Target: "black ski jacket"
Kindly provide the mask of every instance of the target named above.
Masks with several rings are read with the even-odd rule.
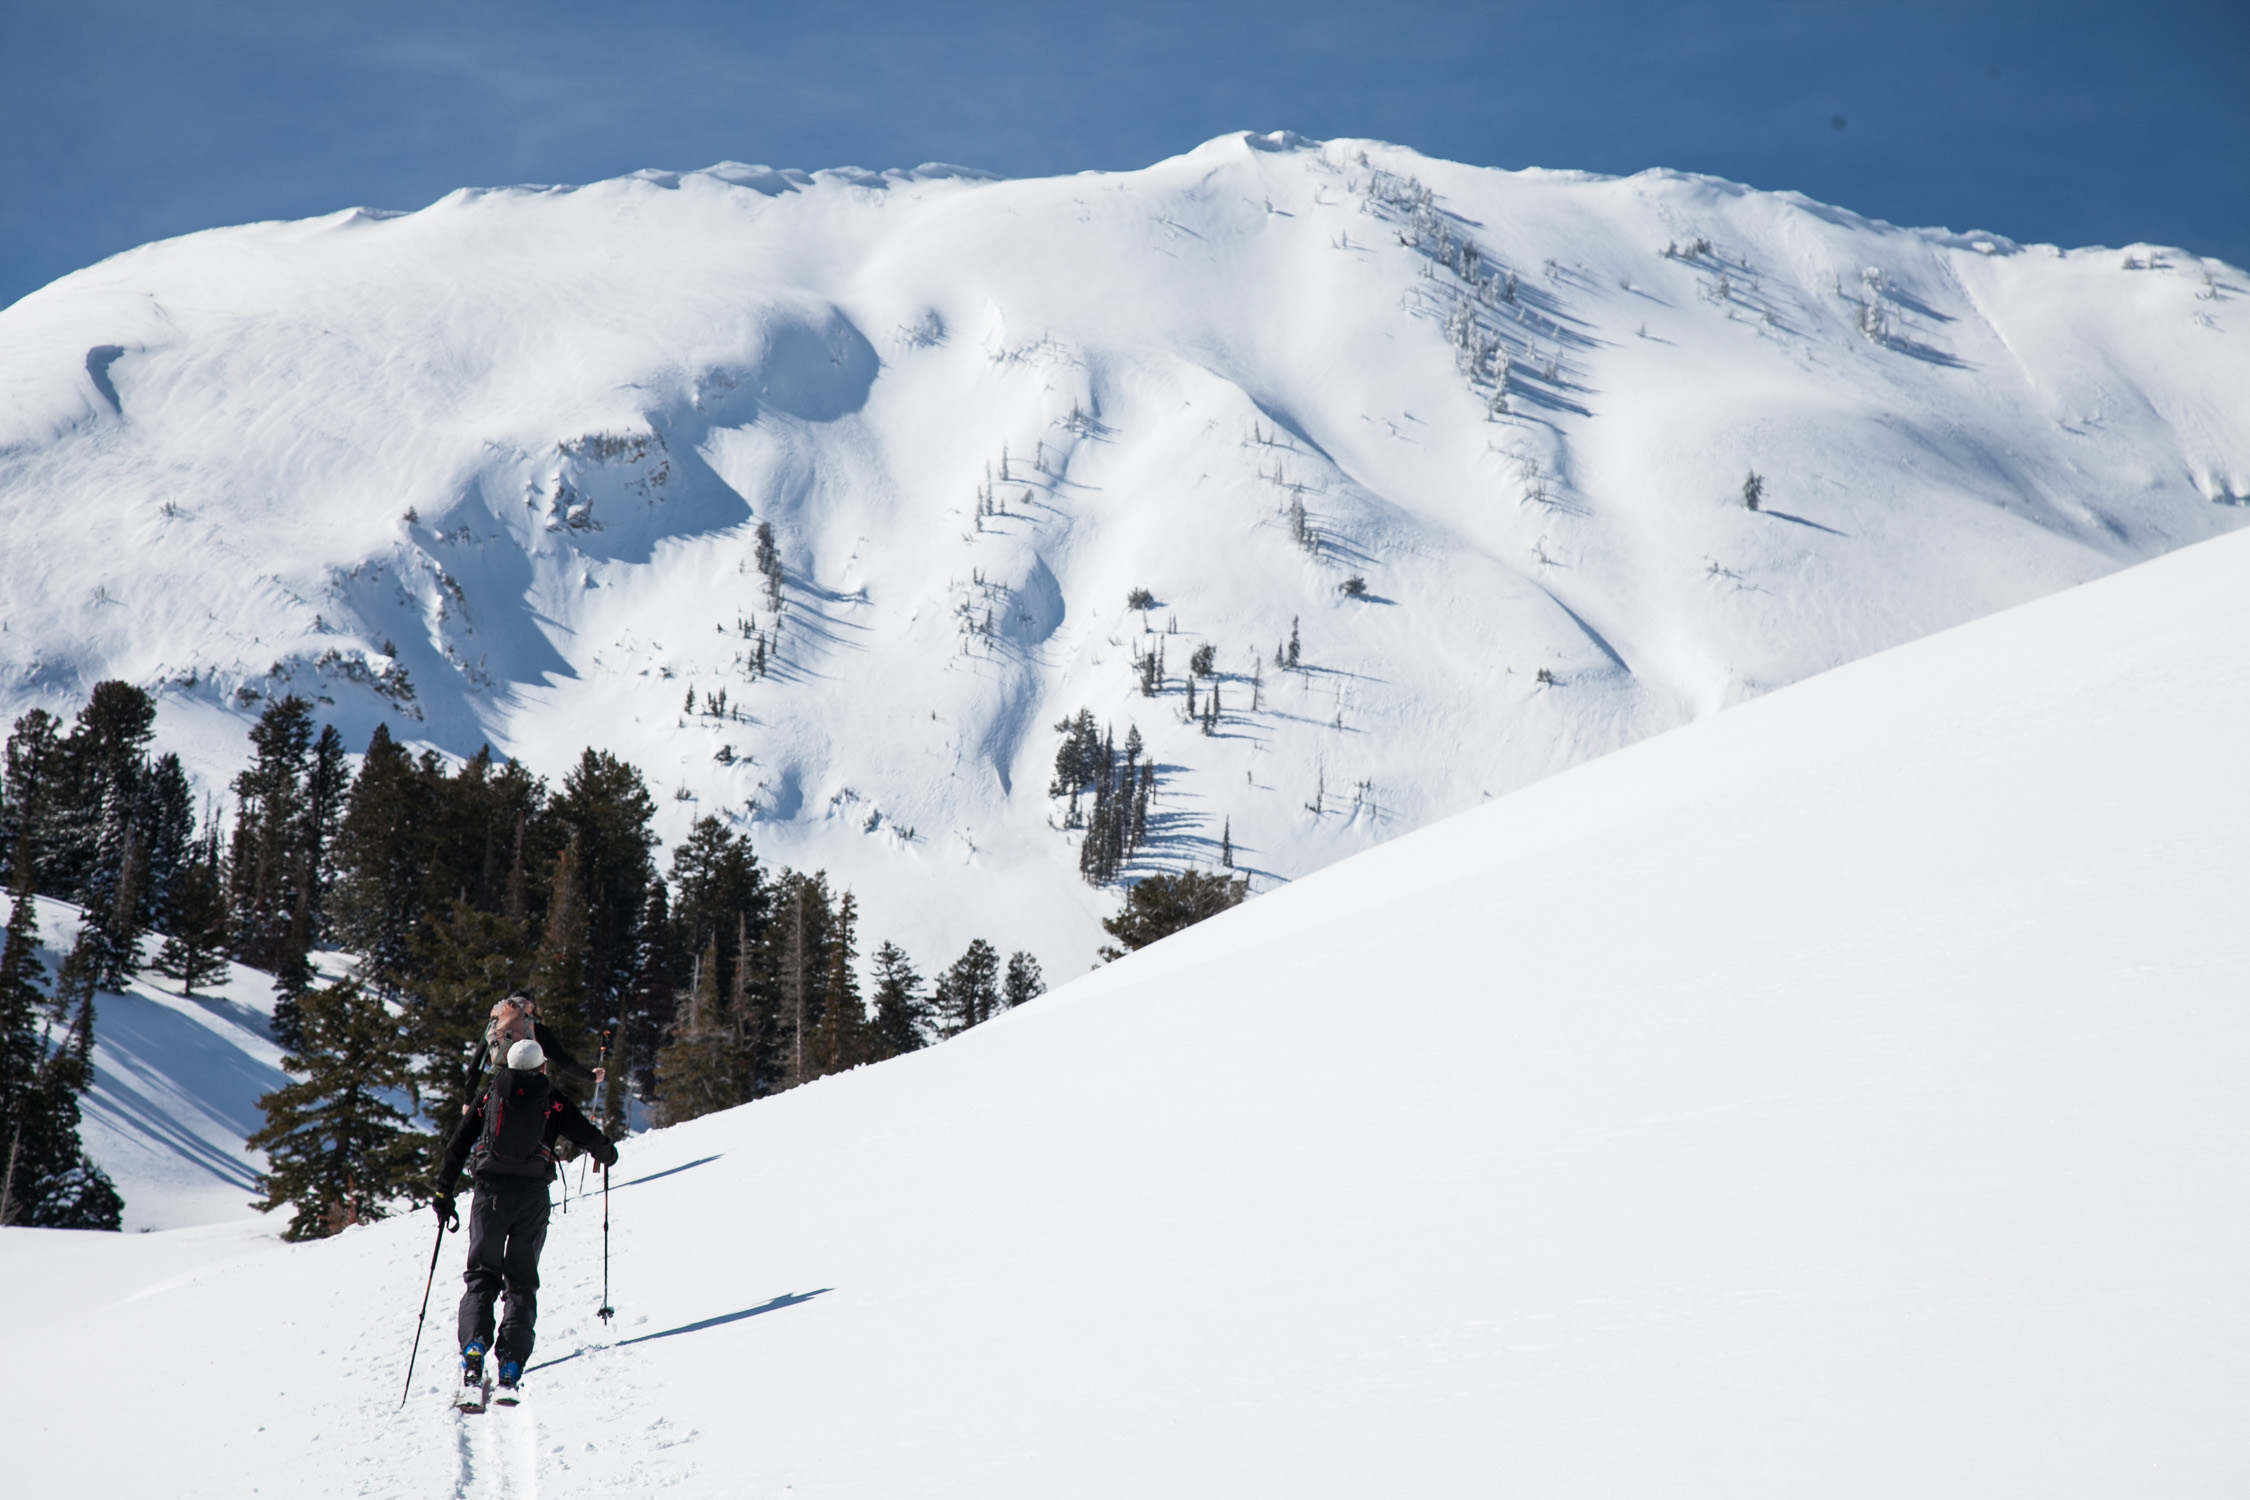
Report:
[[[504,1067],[495,1071],[476,1103],[458,1123],[447,1147],[438,1182],[439,1198],[452,1199],[464,1164],[476,1178],[529,1178],[551,1182],[556,1174],[552,1150],[558,1136],[567,1136],[607,1167],[617,1161],[617,1149],[587,1117],[540,1073],[522,1073]],[[495,1128],[487,1133],[488,1117]]]

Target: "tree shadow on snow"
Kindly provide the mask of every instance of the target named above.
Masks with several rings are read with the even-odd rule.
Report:
[[[708,1318],[667,1330],[622,1340],[608,1347],[618,1348],[729,1324],[808,1301],[833,1289],[822,1288],[802,1294],[782,1294],[758,1306]],[[576,1359],[595,1350],[581,1348],[563,1355],[526,1366],[526,1374],[548,1369]]]
[[[617,1190],[661,1179],[718,1160],[723,1153],[716,1153],[677,1166],[623,1182],[612,1183],[612,1188]]]
[[[1763,507],[1758,513],[1841,537],[1849,535],[1837,529],[1796,515]]]
[[[617,1348],[703,1330],[736,1322],[808,1301],[833,1289],[822,1288],[802,1294],[782,1294],[760,1305],[730,1313],[711,1317],[678,1327],[620,1341]]]

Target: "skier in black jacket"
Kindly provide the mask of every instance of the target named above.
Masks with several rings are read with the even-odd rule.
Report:
[[[474,1180],[464,1294],[458,1316],[465,1396],[473,1388],[481,1402],[484,1357],[488,1349],[496,1355],[502,1400],[511,1399],[534,1344],[538,1264],[550,1213],[548,1186],[555,1176],[553,1146],[558,1136],[568,1136],[606,1168],[617,1161],[616,1147],[546,1077],[544,1052],[536,1039],[516,1040],[449,1141],[433,1206],[442,1222],[455,1219],[455,1188],[464,1164]],[[493,1302],[505,1287],[505,1305],[494,1344]]]

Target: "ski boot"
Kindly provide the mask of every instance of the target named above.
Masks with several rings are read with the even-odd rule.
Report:
[[[465,1411],[482,1411],[486,1402],[486,1390],[484,1378],[484,1364],[485,1346],[479,1341],[472,1341],[463,1348],[461,1359],[461,1384],[456,1399],[456,1406]]]
[[[522,1366],[520,1362],[512,1358],[504,1358],[499,1366],[497,1387],[494,1398],[500,1405],[511,1406],[518,1404],[522,1398],[521,1385]]]

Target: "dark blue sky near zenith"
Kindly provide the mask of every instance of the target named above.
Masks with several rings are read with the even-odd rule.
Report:
[[[2250,0],[2136,0],[2132,3],[1780,0],[1453,0],[1163,0],[1086,5],[1072,0],[857,0],[787,5],[718,0],[240,0],[0,0],[0,306],[73,269],[145,241],[226,223],[307,216],[353,205],[416,208],[461,185],[590,181],[644,167],[689,168],[728,158],[803,168],[957,162],[1018,176],[1142,166],[1232,129],[1379,137],[1466,162],[1626,173],[1661,165],[1801,192],[1874,217],[2077,245],[2148,241],[2250,262]]]

